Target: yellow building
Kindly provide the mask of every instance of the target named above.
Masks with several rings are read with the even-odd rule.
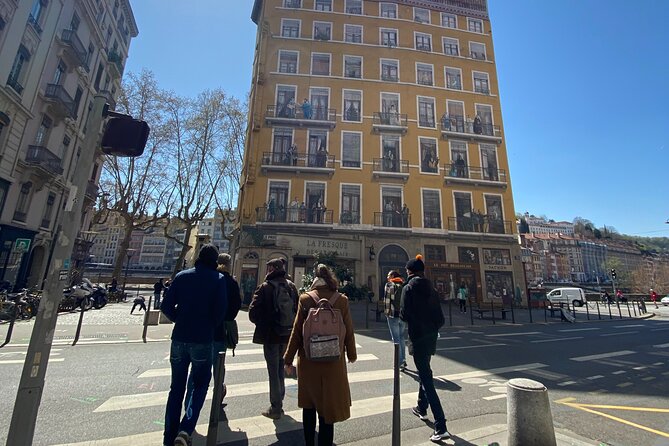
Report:
[[[368,285],[378,294],[389,269],[403,269],[407,260],[422,252],[431,278],[446,296],[452,284],[466,283],[477,299],[512,297],[523,278],[504,135],[487,0],[255,0],[252,19],[258,26],[250,104],[250,121],[240,195],[239,234],[234,246],[235,272],[249,290],[265,274],[265,261],[278,255],[287,259],[288,269],[298,283],[306,269],[312,266],[314,252],[334,251],[355,270],[355,283]]]

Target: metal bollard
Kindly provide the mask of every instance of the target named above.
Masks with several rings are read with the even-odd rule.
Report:
[[[148,324],[148,314],[150,310],[152,302],[152,297],[151,294],[149,298],[147,310],[145,310],[144,320],[142,336],[143,343],[147,343],[146,336],[147,338]]]
[[[607,306],[608,306],[608,310],[610,319],[612,319],[611,305],[610,301]]]
[[[14,311],[9,325],[7,334],[4,342],[0,347],[1,348],[8,344],[10,342],[13,331],[14,326],[18,313],[18,306],[14,304]]]
[[[511,301],[511,307],[512,323],[514,324],[516,323],[515,320],[514,303],[513,298]]]
[[[80,311],[80,316],[78,322],[76,331],[72,346],[76,345],[79,339],[83,320],[83,316],[86,310],[83,309],[83,306]]]
[[[399,361],[400,344],[394,344],[394,377],[393,392],[392,437],[392,446],[400,446],[401,439],[400,404],[400,384]]]
[[[634,317],[637,317],[637,307],[640,307],[639,301],[636,301],[632,307],[634,312]]]
[[[616,302],[619,313],[619,318],[622,319],[622,315],[620,306],[620,302],[618,302],[620,301]]]
[[[448,302],[449,320],[449,324],[452,328],[453,325],[452,314],[452,301],[449,297]]]
[[[369,297],[366,301],[365,320],[365,328],[368,329],[369,327],[369,305],[370,301]]]
[[[473,305],[471,299],[467,299],[469,300],[469,305],[470,321],[472,326],[474,325],[473,310]]]
[[[523,446],[530,445],[557,446],[547,389],[544,385],[536,381],[528,379],[511,379],[507,384],[507,408],[508,446]]]
[[[213,394],[208,428],[206,446],[217,446],[218,426],[220,415],[222,394],[222,385],[224,369],[225,352],[218,352],[217,360],[217,366],[216,368],[217,372],[215,377]]]
[[[626,302],[626,305],[628,310],[628,314],[630,318],[632,317],[631,312],[629,305],[629,302]]]
[[[543,307],[544,311],[544,315],[545,323],[547,323],[547,308],[546,303],[545,301]]]
[[[585,302],[586,314],[587,319],[588,321],[590,320],[589,311],[589,306],[587,302]]]
[[[494,309],[493,301],[491,299],[490,304],[491,304],[491,308],[492,320],[494,326],[496,323]]]
[[[597,306],[598,320],[601,320],[600,308],[600,304],[601,303],[597,302]]]

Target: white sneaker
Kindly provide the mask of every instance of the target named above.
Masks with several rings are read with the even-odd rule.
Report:
[[[184,431],[180,431],[177,436],[177,437],[174,442],[174,446],[191,446],[191,436],[187,433]]]
[[[441,430],[435,430],[430,438],[431,441],[436,442],[441,441],[441,440],[450,438],[450,434],[445,428]]]

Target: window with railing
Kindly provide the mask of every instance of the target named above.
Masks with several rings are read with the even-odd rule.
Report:
[[[418,97],[418,125],[422,127],[426,127],[435,128],[435,109],[434,98]]]
[[[468,155],[466,143],[459,141],[450,141],[450,153],[451,163],[448,175],[452,177],[463,178],[469,178],[468,167]]]
[[[472,210],[472,202],[470,193],[460,192],[454,192],[455,209],[456,219],[456,231],[462,231],[471,232],[473,231]]]
[[[13,220],[18,221],[25,222],[27,215],[27,211],[29,207],[30,198],[32,193],[32,182],[29,181],[22,184],[21,187],[13,216]]]
[[[362,57],[358,56],[344,56],[344,77],[353,78],[362,78]]]
[[[468,18],[468,30],[471,32],[479,33],[483,33],[483,23],[482,21],[478,19]]]
[[[461,74],[461,70],[457,68],[449,67],[445,67],[446,83],[446,87],[450,89],[461,90],[462,88]]]
[[[28,21],[33,27],[38,34],[41,34],[43,28],[41,27],[46,10],[48,6],[48,0],[34,0],[32,7],[29,14]]]
[[[441,26],[443,27],[456,29],[457,27],[457,16],[453,14],[445,13],[441,12]]]
[[[399,61],[393,60],[381,59],[381,76],[384,81],[396,82],[400,79],[398,77],[399,69]]]
[[[419,23],[424,23],[429,24],[430,22],[430,11],[426,9],[414,7],[413,12],[414,21],[418,22]]]
[[[437,141],[432,138],[419,137],[419,145],[421,164],[421,172],[426,173],[437,173],[439,169],[439,161],[437,147]]]
[[[342,184],[341,188],[341,209],[340,224],[360,224],[361,198],[361,186],[353,184]]]
[[[488,233],[503,234],[505,233],[505,226],[503,212],[502,198],[498,195],[489,195],[485,194],[484,197],[485,198],[486,214],[488,226]]]
[[[361,133],[357,132],[342,132],[342,167],[359,168],[361,167]]]
[[[346,0],[345,3],[345,12],[349,14],[356,14],[358,15],[362,14],[362,0]]]
[[[318,11],[332,11],[332,0],[315,0],[315,2],[314,9]]]
[[[330,54],[314,53],[312,55],[312,60],[311,75],[330,75]]]
[[[397,18],[397,5],[393,3],[380,3],[380,16],[386,18]]]
[[[362,26],[358,25],[350,25],[346,24],[344,28],[345,36],[345,41],[351,43],[362,43],[362,34],[363,30]]]
[[[44,114],[41,122],[35,135],[35,145],[40,146],[46,143],[48,139],[52,126],[53,122],[51,118],[45,114]]]
[[[483,260],[484,264],[493,265],[511,265],[511,257],[510,250],[502,249],[482,248],[483,256]]]
[[[469,42],[470,50],[470,55],[472,59],[483,60],[487,60],[485,44],[481,43],[473,42]]]
[[[381,45],[389,47],[397,47],[398,37],[398,31],[393,29],[383,29],[382,27],[381,31]]]
[[[480,144],[482,167],[482,173],[483,179],[491,181],[500,181],[500,175],[497,158],[497,149],[495,145],[491,144]]]
[[[279,72],[284,73],[297,73],[298,61],[298,52],[294,51],[290,51],[281,50],[279,53]]]
[[[490,94],[489,81],[489,77],[487,73],[479,72],[473,72],[474,87],[474,91],[478,93]]]
[[[438,229],[442,228],[440,198],[440,194],[439,190],[423,189],[422,193],[423,225],[424,228],[431,228]]]
[[[282,19],[282,25],[281,36],[289,38],[300,38],[300,21],[298,20],[286,19]]]
[[[464,117],[464,103],[459,101],[455,101],[449,100],[447,103],[447,114],[445,122],[442,122],[444,130],[458,132],[464,132],[464,124],[465,126]]]
[[[28,63],[30,59],[30,52],[21,44],[18,49],[6,84],[16,91],[16,93],[21,94],[23,90],[21,83],[26,74]]]
[[[315,40],[322,40],[327,41],[331,40],[331,29],[332,27],[331,23],[319,22],[314,22],[314,28],[313,35]]]
[[[419,33],[415,33],[415,49],[423,51],[431,51],[431,35],[427,34]]]
[[[417,83],[421,85],[426,85],[430,86],[434,85],[433,76],[433,66],[428,64],[416,63]]]
[[[41,224],[40,226],[44,228],[49,228],[51,220],[55,202],[56,196],[54,193],[49,193],[43,213]]]
[[[443,51],[445,55],[459,56],[459,42],[457,39],[449,38],[442,38],[443,46]]]
[[[344,97],[343,108],[344,112],[342,117],[344,121],[357,122],[362,122],[361,100],[362,102],[362,91],[356,90],[344,90]]]

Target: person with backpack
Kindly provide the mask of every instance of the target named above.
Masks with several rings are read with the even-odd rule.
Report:
[[[424,277],[425,265],[420,254],[408,261],[406,267],[408,275],[407,282],[402,291],[402,306],[400,316],[407,324],[409,336],[412,346],[410,352],[413,356],[419,379],[418,404],[412,408],[412,413],[422,420],[426,420],[428,406],[432,411],[434,418],[434,431],[430,438],[434,443],[449,438],[450,434],[447,430],[444,412],[433,382],[433,375],[430,364],[431,358],[436,352],[436,344],[439,330],[445,322],[438,294],[430,280]]]
[[[269,408],[260,413],[264,416],[273,419],[279,419],[283,414],[283,400],[285,395],[284,372],[284,362],[283,357],[293,325],[297,308],[298,293],[294,284],[286,278],[286,272],[281,258],[276,258],[267,262],[268,272],[263,283],[256,289],[249,307],[249,320],[256,325],[253,337],[253,343],[262,345],[269,376],[270,404]]]
[[[401,371],[407,368],[404,337],[405,326],[404,322],[400,319],[401,299],[401,291],[404,284],[403,279],[398,271],[392,270],[387,275],[387,282],[385,286],[383,299],[384,307],[384,313],[387,319],[392,339],[394,344],[399,344],[400,348],[399,352],[399,365]]]
[[[306,446],[315,446],[315,432],[317,414],[319,423],[318,438],[318,446],[332,446],[334,434],[334,423],[347,420],[350,416],[351,397],[346,366],[346,358],[351,364],[357,360],[356,346],[352,320],[347,297],[337,291],[337,281],[331,269],[323,264],[318,264],[315,271],[315,278],[309,292],[300,296],[297,314],[284,358],[286,374],[295,375],[294,358],[297,353],[298,406],[303,409],[303,427]],[[320,324],[316,318],[320,314],[332,314],[333,317],[322,318]]]

